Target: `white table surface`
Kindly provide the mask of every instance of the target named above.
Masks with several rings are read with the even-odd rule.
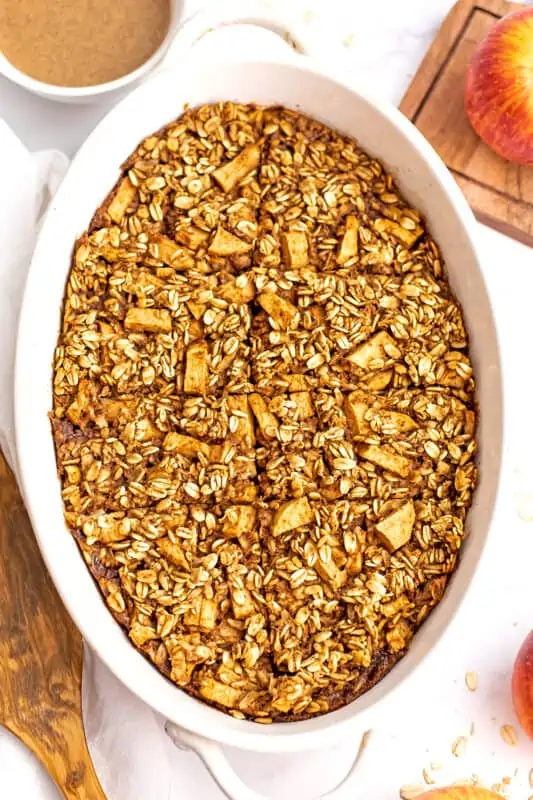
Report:
[[[474,586],[454,625],[441,641],[397,711],[375,734],[360,772],[360,800],[392,800],[403,783],[422,783],[422,769],[433,761],[442,762],[439,784],[478,775],[488,786],[506,776],[513,777],[507,795],[514,800],[525,800],[533,791],[528,789],[528,773],[533,764],[533,745],[520,733],[517,747],[507,746],[499,736],[500,724],[516,724],[510,697],[510,675],[516,650],[533,623],[532,567],[533,563],[533,481],[532,368],[528,358],[533,340],[533,251],[479,225],[479,241],[485,274],[494,305],[501,340],[506,396],[506,453],[501,495],[487,551]],[[444,15],[452,5],[451,0],[376,0],[370,3],[359,0],[290,0],[309,40],[328,58],[343,58],[346,70],[398,104]],[[40,99],[0,79],[0,113],[30,149],[58,147],[72,156],[87,134],[110,107],[110,101],[90,106],[65,106]],[[271,797],[304,800],[336,782],[349,762],[355,743],[348,742],[329,751],[309,756],[257,756],[235,752],[231,758],[243,777]],[[176,787],[171,800],[218,800],[222,797],[194,755],[175,752]],[[4,783],[17,744],[7,736],[0,745],[0,799],[37,800],[26,792],[24,768]],[[469,738],[466,756],[454,758],[450,745],[460,734]],[[464,682],[465,670],[479,671],[479,689],[474,693],[467,692]],[[185,0],[184,16],[203,3]],[[475,721],[475,735],[468,734]]]

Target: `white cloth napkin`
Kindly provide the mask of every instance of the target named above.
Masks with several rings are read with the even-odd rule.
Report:
[[[163,731],[163,721],[147,706],[128,691],[86,646],[83,682],[83,702],[86,732],[96,769],[109,800],[171,800],[195,796],[178,790],[179,760],[194,758],[175,750]],[[17,320],[27,270],[41,219],[68,166],[68,158],[56,150],[30,154],[5,123],[0,118],[0,148],[2,167],[0,189],[0,445],[12,467],[16,470],[13,424],[12,379]],[[57,791],[41,768],[22,745],[0,727],[1,798],[19,797],[23,800],[57,800]]]

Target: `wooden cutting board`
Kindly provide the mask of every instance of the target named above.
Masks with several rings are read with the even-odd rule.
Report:
[[[94,770],[87,747],[83,726],[81,705],[82,639],[63,606],[44,564],[12,473],[0,452],[0,722],[32,750],[51,775],[66,800],[106,800]]]
[[[474,51],[489,29],[500,17],[522,6],[503,0],[459,0],[446,18],[400,105],[400,109],[419,129],[433,146],[452,172],[478,219],[504,233],[529,245],[533,246],[533,167],[522,167],[504,160],[495,154],[480,140],[471,127],[464,109],[464,83],[466,68]]]

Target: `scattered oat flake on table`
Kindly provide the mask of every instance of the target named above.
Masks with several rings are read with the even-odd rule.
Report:
[[[425,786],[418,784],[408,784],[401,787],[399,792],[401,800],[412,800],[417,797],[425,791]]]
[[[313,16],[313,12],[310,8],[304,12],[303,17],[304,22],[308,23],[312,20]]]
[[[452,745],[452,752],[455,757],[459,758],[465,755],[468,742],[467,738],[465,736],[461,736],[456,739]]]
[[[507,745],[514,746],[517,744],[518,740],[517,734],[514,727],[508,724],[501,725],[500,732],[501,737]]]
[[[343,42],[344,46],[348,48],[352,46],[354,38],[354,37],[353,33],[349,33],[344,39]]]
[[[473,671],[467,671],[465,677],[465,683],[470,692],[474,692],[478,687],[478,676],[477,672]]]
[[[422,773],[425,783],[429,785],[432,785],[436,783],[435,779],[432,777],[428,769],[424,768]]]
[[[533,497],[532,493],[520,492],[515,496],[516,510],[518,515],[523,522],[533,522]]]

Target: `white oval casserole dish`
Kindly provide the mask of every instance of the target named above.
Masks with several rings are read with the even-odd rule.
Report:
[[[354,742],[387,711],[393,690],[410,686],[416,668],[440,638],[456,612],[472,580],[486,540],[497,491],[502,449],[502,390],[497,338],[490,304],[472,238],[473,216],[450,173],[424,138],[394,107],[366,96],[363,91],[344,82],[329,69],[287,49],[286,59],[241,60],[229,58],[198,62],[192,55],[182,60],[177,71],[159,73],[120,103],[98,126],[79,151],[48,212],[31,264],[21,313],[16,362],[15,399],[17,448],[23,493],[42,553],[63,601],[86,640],[124,684],[183,731],[172,727],[173,737],[198,750],[228,796],[246,800],[258,797],[236,778],[215,743],[262,752],[284,752],[318,748],[349,736]],[[85,230],[94,211],[115,182],[120,166],[143,138],[179,115],[186,103],[194,106],[223,99],[264,104],[280,104],[300,110],[357,139],[363,148],[382,161],[393,174],[408,201],[423,212],[446,261],[450,283],[463,308],[470,339],[481,412],[478,432],[480,481],[467,522],[467,535],[459,566],[444,597],[415,638],[408,653],[380,683],[356,701],[324,716],[300,722],[265,725],[235,719],[187,695],[159,673],[133,646],[108,611],[71,535],[66,530],[48,412],[52,407],[52,363],[60,322],[63,294],[75,239]]]

